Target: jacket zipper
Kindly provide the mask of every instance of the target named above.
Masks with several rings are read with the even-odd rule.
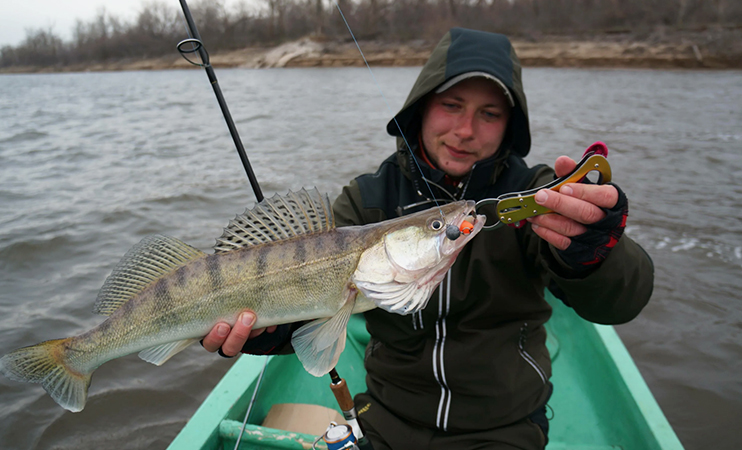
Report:
[[[532,356],[525,350],[525,346],[527,333],[528,329],[528,323],[524,323],[520,330],[520,334],[518,346],[520,355],[537,373],[545,385],[547,382],[547,377],[545,372]]]
[[[444,364],[444,350],[447,331],[446,320],[447,315],[450,308],[450,293],[451,273],[449,268],[446,279],[439,286],[439,305],[438,318],[435,325],[436,329],[436,339],[433,351],[433,374],[440,387],[441,391],[436,417],[436,428],[447,431],[452,394],[447,383]],[[444,297],[444,287],[445,289],[445,300]]]

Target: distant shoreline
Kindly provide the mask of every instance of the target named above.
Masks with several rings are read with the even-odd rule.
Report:
[[[524,67],[630,68],[660,69],[742,69],[742,56],[733,51],[725,53],[711,52],[687,39],[676,39],[672,42],[654,42],[643,40],[589,39],[559,36],[536,39],[512,39],[513,45]],[[217,52],[211,55],[211,64],[216,68],[334,67],[360,67],[364,64],[354,43],[346,42],[318,41],[305,38],[270,48],[249,47],[238,50]],[[47,67],[11,67],[0,69],[0,74],[25,73],[95,72],[112,71],[163,70],[196,68],[174,53],[166,57],[143,59],[128,59]],[[435,43],[423,42],[397,44],[370,41],[359,44],[372,67],[388,67],[421,66],[427,59]]]

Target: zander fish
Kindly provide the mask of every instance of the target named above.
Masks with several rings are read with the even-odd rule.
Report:
[[[206,335],[217,322],[234,323],[242,310],[249,309],[257,314],[256,328],[300,321],[310,321],[292,334],[292,346],[307,371],[318,377],[332,370],[345,346],[346,328],[350,315],[378,307],[405,315],[422,309],[466,243],[483,228],[485,216],[474,216],[474,201],[461,201],[402,217],[370,225],[335,228],[329,198],[315,190],[271,197],[231,221],[217,242],[214,254],[207,254],[176,239],[164,236],[149,236],[129,250],[104,283],[95,302],[94,312],[109,316],[102,324],[78,336],[48,341],[8,353],[0,359],[0,371],[10,379],[41,384],[51,397],[64,408],[74,412],[82,411],[93,371],[105,362],[136,352],[145,361],[159,365]],[[460,226],[466,219],[474,224],[470,233],[453,240],[446,237],[447,226]]]

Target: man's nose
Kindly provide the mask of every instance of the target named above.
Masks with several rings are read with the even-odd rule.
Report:
[[[454,131],[457,137],[461,139],[466,139],[472,137],[474,132],[474,120],[473,113],[468,112],[460,116],[456,122]]]

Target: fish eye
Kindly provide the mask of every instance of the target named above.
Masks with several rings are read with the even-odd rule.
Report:
[[[434,231],[440,231],[444,226],[444,222],[439,219],[435,219],[430,222],[429,227]]]

